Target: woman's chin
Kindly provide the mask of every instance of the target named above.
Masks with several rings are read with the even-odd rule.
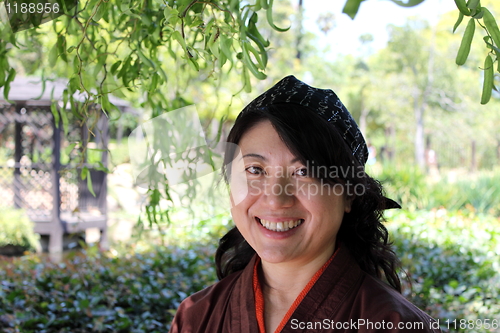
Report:
[[[256,251],[262,261],[267,263],[276,264],[287,262],[296,258],[295,254],[289,253],[289,248],[284,247],[282,248],[278,248],[272,247],[274,248],[269,248],[263,249]]]

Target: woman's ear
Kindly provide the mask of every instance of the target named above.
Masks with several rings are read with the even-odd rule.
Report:
[[[346,213],[350,213],[353,201],[354,201],[355,197],[356,196],[353,195],[349,196],[345,196],[344,201],[344,212]]]

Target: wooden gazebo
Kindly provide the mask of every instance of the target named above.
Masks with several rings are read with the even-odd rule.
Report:
[[[55,117],[51,110],[51,100],[62,101],[66,84],[61,81],[46,81],[44,90],[40,78],[17,78],[11,85],[8,102],[3,99],[3,89],[0,90],[0,206],[9,206],[24,209],[35,225],[35,232],[48,237],[48,251],[54,253],[63,251],[63,235],[85,231],[88,228],[98,228],[101,233],[101,247],[107,247],[107,206],[106,201],[107,191],[106,174],[102,169],[107,166],[108,128],[108,120],[97,105],[93,105],[89,111],[90,117],[86,124],[68,110],[63,110],[67,116],[68,121],[64,123],[60,117]],[[90,175],[95,196],[89,191],[86,180],[81,180],[80,173],[86,167]],[[128,107],[127,103],[111,96],[109,100],[124,112]],[[88,158],[82,162],[80,151],[86,149]],[[76,102],[82,98],[75,97]]]

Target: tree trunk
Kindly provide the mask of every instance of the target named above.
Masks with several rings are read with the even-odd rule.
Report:
[[[431,42],[428,61],[426,83],[422,90],[421,96],[418,96],[421,90],[419,88],[415,88],[414,93],[414,110],[416,123],[415,140],[415,160],[420,169],[425,171],[425,145],[424,120],[425,110],[427,107],[427,103],[433,84],[433,69],[434,65],[435,43],[436,27],[434,26],[432,30]],[[418,73],[414,65],[411,66],[417,83]]]
[[[298,9],[297,22],[298,30],[296,42],[296,59],[300,60],[301,58],[302,41],[303,31],[302,27],[303,13],[303,0],[299,0],[298,5]]]
[[[425,153],[424,130],[424,108],[423,103],[418,103],[418,96],[413,96],[416,100],[414,104],[414,110],[416,123],[415,140],[415,159],[417,164],[421,170],[425,170]]]
[[[363,108],[361,111],[359,125],[361,133],[366,137],[367,119],[368,113],[369,115],[369,111],[367,108]]]

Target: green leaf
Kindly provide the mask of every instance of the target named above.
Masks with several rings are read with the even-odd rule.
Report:
[[[190,57],[188,57],[187,60],[188,60],[188,64],[190,64],[192,68],[196,71],[199,71],[200,68],[198,62],[192,58]]]
[[[475,29],[475,19],[473,18],[472,17],[469,21],[463,36],[456,59],[456,63],[457,65],[461,65],[465,64],[466,61],[470,52],[472,40],[474,35]]]
[[[487,46],[497,53],[500,52],[500,48],[499,48],[492,44],[492,38],[489,36],[484,36],[483,39]]]
[[[107,1],[105,2],[101,2],[98,8],[96,14],[91,18],[96,22],[98,22],[108,10],[108,6],[109,2]]]
[[[66,44],[66,37],[62,35],[59,35],[57,39],[57,44],[56,42],[57,47],[57,51],[62,60],[66,61],[66,62],[68,61],[65,50]]]
[[[85,166],[84,166],[81,171],[80,176],[82,180],[85,180],[87,178],[88,172],[88,168]]]
[[[89,172],[87,175],[87,186],[90,193],[95,197],[96,197],[96,195],[93,189],[93,187],[91,178],[91,174]]]
[[[186,54],[186,56],[189,60],[190,56],[189,53],[188,55],[187,45],[184,39],[180,33],[179,31],[174,31],[171,36],[173,38],[181,45]]]
[[[93,74],[93,78],[97,78],[99,73],[101,72],[104,67],[104,65],[106,62],[107,56],[104,54],[102,54],[98,56],[98,62],[94,68]]]
[[[63,94],[63,107],[67,107],[66,106],[68,102],[69,97],[68,94],[68,89],[64,89]]]
[[[491,12],[486,8],[483,8],[484,15],[483,17],[483,21],[496,46],[500,48],[500,31],[497,24],[495,19]]]
[[[484,71],[483,86],[481,100],[481,104],[487,104],[491,98],[493,87],[494,72],[493,61],[489,53],[486,57],[484,64]]]
[[[262,67],[260,68],[264,69],[266,68],[268,61],[268,56],[264,46],[259,39],[254,39],[254,37],[252,35],[248,34],[248,37],[254,41],[257,45],[259,48],[259,54],[261,59],[260,59],[259,63],[260,63]]]
[[[148,91],[152,93],[153,92],[157,89],[158,84],[160,77],[157,73],[154,73],[152,77],[150,87],[149,85]]]
[[[156,66],[150,59],[146,57],[142,51],[141,50],[139,45],[137,49],[136,48],[137,53],[143,64],[155,70],[156,70]]]
[[[179,18],[179,16],[178,18],[179,13],[178,9],[169,7],[170,6],[166,6],[164,10],[164,17],[167,23],[169,23],[175,26]]]
[[[412,7],[416,6],[425,1],[426,0],[409,0],[405,1],[399,0],[391,0],[391,1],[400,6],[405,7]]]
[[[461,12],[459,12],[459,16],[456,23],[455,24],[453,28],[453,32],[454,34],[456,30],[459,26],[463,20],[464,16],[465,15]]]
[[[266,13],[267,15],[267,19],[270,26],[275,30],[282,32],[288,31],[290,28],[291,27],[285,28],[280,28],[275,25],[273,18],[272,9],[273,11],[273,1],[275,0],[269,0],[269,8],[268,8]]]
[[[221,42],[220,44],[222,52],[226,57],[227,59],[231,59],[232,55],[231,48],[233,43],[232,39],[228,38],[226,35],[222,35],[220,36]]]
[[[465,0],[455,0],[456,5],[462,15],[470,16],[471,13],[469,8],[468,8],[466,3]]]
[[[124,0],[120,2],[120,8],[122,12],[126,13],[130,12],[130,0]]]
[[[484,8],[482,8],[473,15],[471,16],[476,19],[480,19],[483,18],[484,14]]]
[[[54,118],[54,123],[55,121],[56,128],[59,128],[60,120],[60,118],[56,103],[58,102],[53,101],[55,102],[52,102],[50,107],[51,109],[52,114]]]
[[[111,74],[115,75],[117,70],[121,64],[123,62],[120,60],[116,62],[111,66],[110,72],[111,70]]]
[[[243,81],[244,87],[245,92],[250,93],[252,89],[251,83],[250,82],[250,78],[248,72],[248,70],[246,66],[244,66],[242,72]]]
[[[49,57],[48,55],[49,61],[49,65],[52,67],[54,67],[56,63],[59,53],[58,54],[58,49],[57,44],[54,44],[50,51],[49,52]]]
[[[245,45],[248,52],[253,54],[254,58],[256,59],[260,69],[264,70],[266,66],[264,60],[267,62],[267,59],[264,59],[263,58],[262,54],[254,48],[250,42],[249,42]]]
[[[5,100],[12,104],[14,103],[8,99],[8,97],[10,90],[10,83],[14,80],[16,76],[16,72],[14,68],[10,68],[8,76],[5,82],[3,95],[4,95]]]
[[[497,68],[497,72],[499,72],[500,74],[500,50],[495,50],[496,56]]]
[[[469,0],[467,4],[467,7],[472,10],[476,10],[476,9],[480,2],[480,0]]]
[[[346,14],[352,19],[354,19],[359,9],[361,2],[365,1],[363,0],[347,0],[347,2],[345,4],[342,12]]]
[[[269,40],[267,40],[262,36],[257,27],[258,17],[257,13],[255,13],[251,16],[246,34],[250,37],[255,41],[258,40],[261,42],[264,47],[268,47],[270,44]]]
[[[79,91],[81,90],[80,81],[79,77],[77,75],[73,75],[69,82],[69,87],[72,93],[73,92]]]
[[[258,68],[252,61],[249,54],[249,43],[244,41],[242,44],[242,50],[243,48],[242,56],[242,60],[247,69],[257,78],[261,80],[262,80],[268,77],[264,74],[265,73],[260,72]]]
[[[63,131],[66,136],[69,132],[69,121],[67,115],[67,111],[63,109],[59,109],[63,125]]]
[[[66,155],[70,155],[74,148],[76,147],[77,143],[73,143],[71,144],[67,147],[64,150],[64,151]]]

